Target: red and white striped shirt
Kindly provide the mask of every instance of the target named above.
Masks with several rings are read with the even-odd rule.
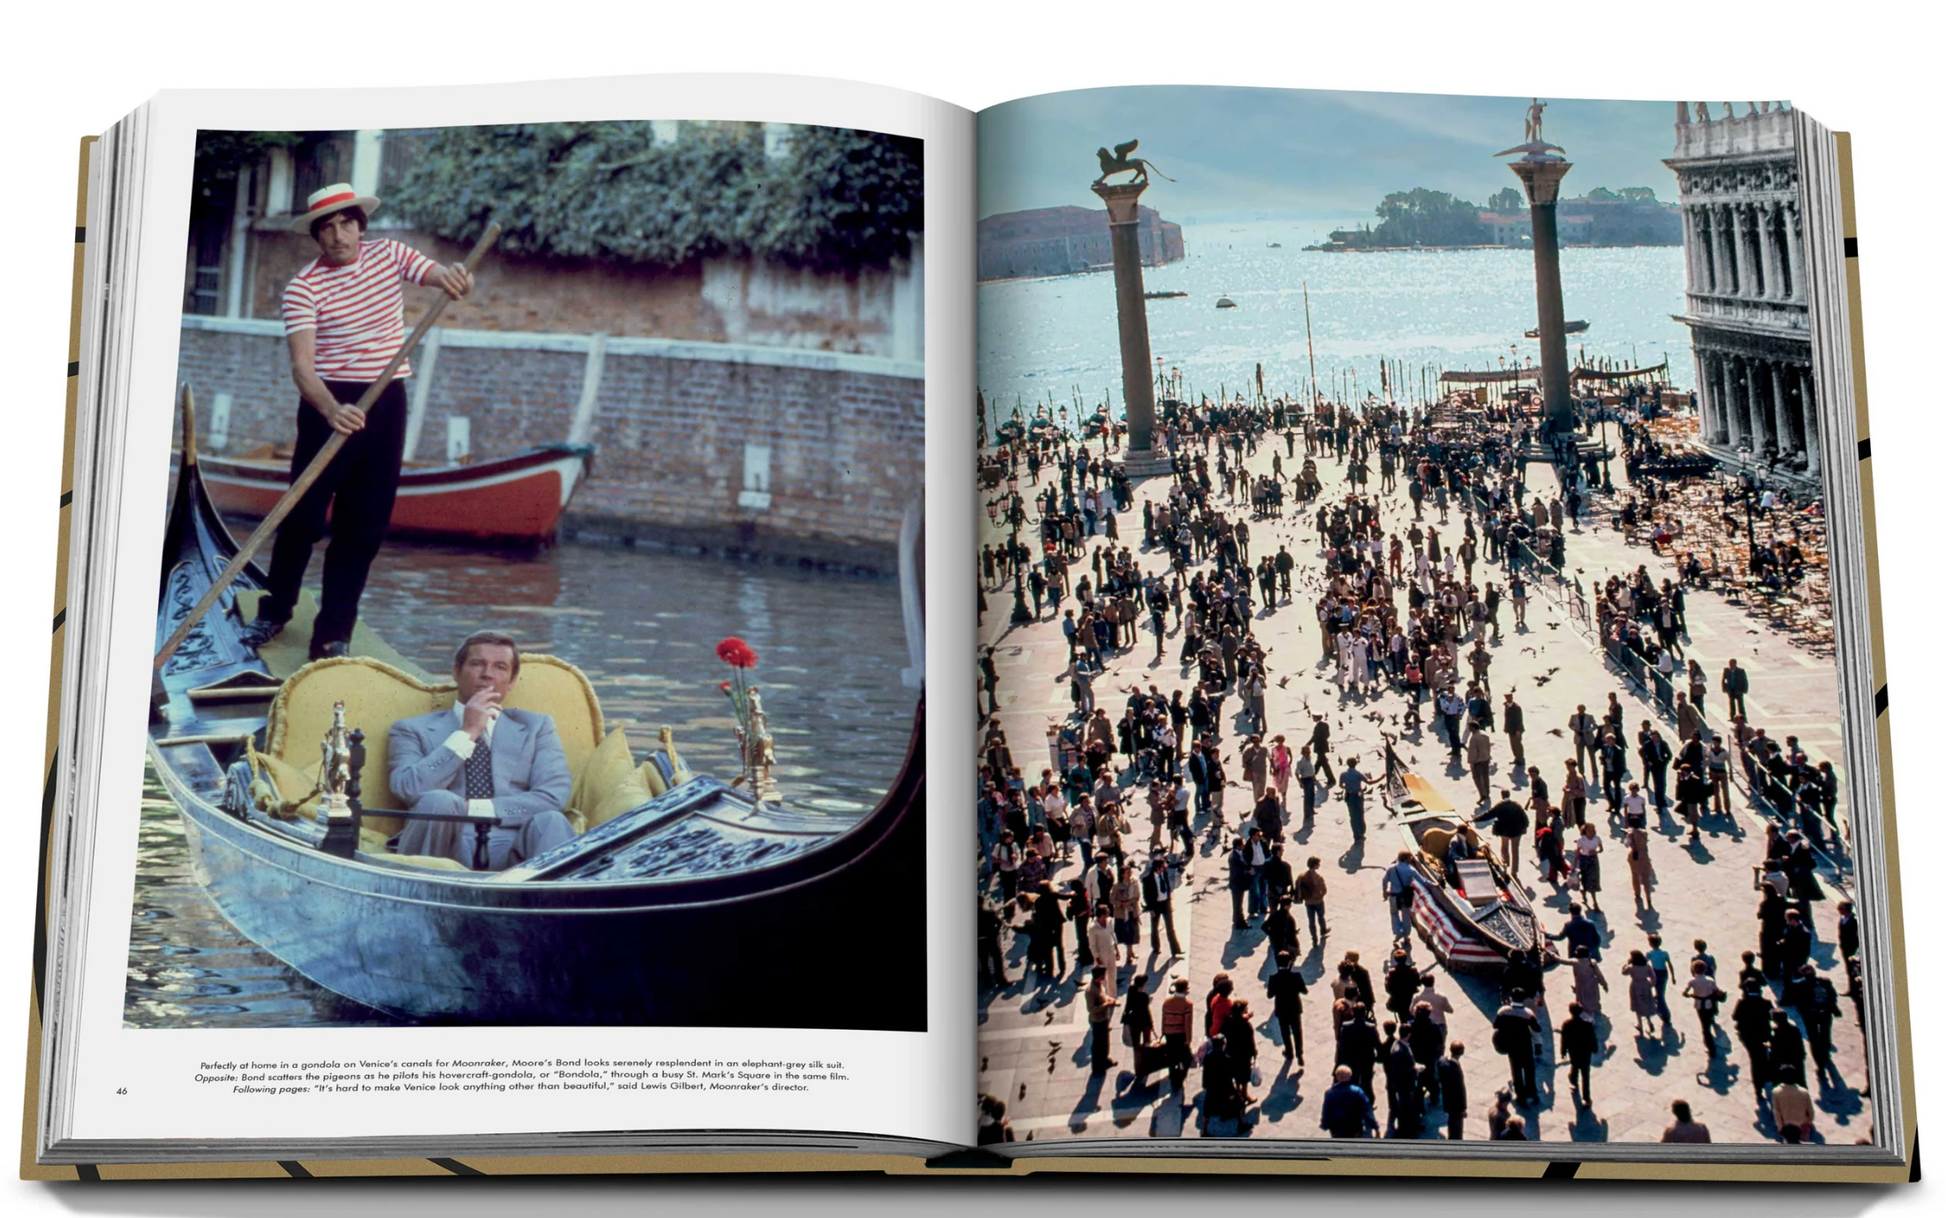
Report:
[[[338,267],[317,259],[305,266],[288,284],[281,303],[286,336],[309,328],[316,331],[315,371],[322,379],[374,382],[405,340],[403,282],[422,283],[438,263],[394,240],[361,241],[355,262]],[[409,361],[401,365],[396,378],[403,380],[411,375]]]

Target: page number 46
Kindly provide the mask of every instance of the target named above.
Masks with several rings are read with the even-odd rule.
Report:
[[[125,1086],[116,1089],[115,1095],[128,1095],[128,1090]]]

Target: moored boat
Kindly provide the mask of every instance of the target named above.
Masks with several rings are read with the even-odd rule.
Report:
[[[245,647],[239,633],[264,575],[251,565],[163,667],[163,701],[151,718],[147,751],[157,776],[180,812],[191,864],[219,911],[246,937],[314,983],[397,1019],[464,1023],[774,1026],[916,1029],[924,1026],[924,986],[892,986],[868,1003],[802,1002],[780,1010],[779,995],[818,993],[835,951],[909,963],[924,960],[924,918],[884,913],[893,895],[923,891],[923,698],[904,767],[881,804],[849,826],[687,771],[665,728],[662,747],[638,767],[624,736],[607,726],[588,680],[566,661],[529,654],[506,705],[552,714],[576,784],[568,814],[579,830],[574,840],[505,872],[479,871],[453,859],[393,854],[387,840],[414,812],[390,806],[384,750],[392,721],[452,704],[452,685],[418,676],[362,626],[349,657],[297,664],[297,646]],[[156,640],[167,638],[237,549],[207,495],[192,444],[182,465],[164,545]]]
[[[390,529],[394,535],[517,543],[546,543],[554,538],[561,515],[586,473],[593,446],[584,444],[559,444],[532,448],[505,457],[439,466],[408,463],[402,471]],[[260,519],[273,508],[289,487],[289,457],[266,445],[235,457],[199,456],[202,478],[208,496],[224,514]]]

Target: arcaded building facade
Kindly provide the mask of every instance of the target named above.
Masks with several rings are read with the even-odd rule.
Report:
[[[1678,102],[1674,155],[1665,161],[1679,179],[1687,281],[1685,323],[1690,327],[1705,447],[1731,461],[1741,452],[1780,476],[1817,480],[1820,468],[1815,383],[1812,375],[1809,302],[1793,112],[1783,103],[1724,103],[1713,113],[1710,103]]]

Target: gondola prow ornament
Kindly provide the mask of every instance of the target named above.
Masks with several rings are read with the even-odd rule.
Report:
[[[334,703],[332,723],[320,745],[322,754],[319,775],[319,817],[326,827],[320,849],[325,853],[344,858],[352,858],[359,845],[359,824],[362,812],[360,774],[365,759],[364,732],[348,730],[345,720],[345,702],[340,699]]]
[[[748,784],[751,797],[759,804],[767,802],[781,803],[782,799],[773,777],[775,763],[774,742],[767,724],[767,715],[763,709],[759,690],[753,686],[748,689],[748,709],[747,722],[736,729],[743,761],[743,773],[732,785]]]

